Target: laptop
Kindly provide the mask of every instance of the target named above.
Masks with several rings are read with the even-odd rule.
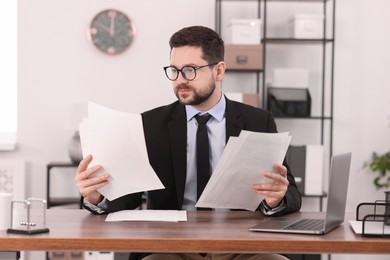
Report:
[[[349,175],[350,171],[351,153],[342,154],[333,156],[331,160],[330,175],[326,213],[325,219],[304,219],[288,217],[277,217],[271,218],[249,229],[252,231],[271,232],[288,233],[313,234],[325,234],[342,224],[344,220],[345,214]]]

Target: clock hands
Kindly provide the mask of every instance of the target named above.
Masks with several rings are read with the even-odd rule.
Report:
[[[111,28],[108,27],[99,22],[95,22],[96,26],[97,24],[98,26],[99,27],[106,31],[110,33],[110,34],[112,37],[111,32]]]
[[[115,19],[114,15],[111,15],[110,26],[110,36],[113,37],[114,35],[115,30],[114,32],[115,27],[114,29],[115,24],[114,17]]]
[[[115,11],[110,11],[108,14],[109,22],[109,26],[106,25],[108,21],[105,19],[104,23],[101,21],[96,21],[94,22],[96,26],[100,27],[100,28],[109,33],[110,37],[114,37],[115,31],[115,15],[116,15]]]

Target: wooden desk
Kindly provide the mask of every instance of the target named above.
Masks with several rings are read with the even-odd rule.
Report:
[[[252,232],[247,229],[265,219],[260,213],[246,212],[188,212],[188,221],[176,223],[154,222],[105,222],[105,216],[95,216],[84,210],[70,209],[48,209],[47,214],[47,226],[50,230],[50,233],[29,236],[14,234],[9,234],[4,231],[0,231],[0,251],[27,251],[36,250],[40,251],[65,250],[97,251],[158,252],[264,252],[297,253],[367,253],[390,254],[390,239],[368,238],[355,235],[347,222],[328,234],[321,236],[280,234]],[[322,213],[299,213],[292,216],[320,217]],[[354,218],[350,214],[349,219]]]

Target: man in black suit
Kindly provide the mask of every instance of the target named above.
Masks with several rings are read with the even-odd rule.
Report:
[[[142,113],[145,140],[150,164],[164,185],[166,189],[149,191],[147,198],[147,205],[148,209],[196,210],[197,191],[196,141],[197,115],[212,115],[207,122],[207,128],[210,147],[209,154],[211,172],[215,167],[230,136],[238,136],[241,130],[247,130],[257,132],[273,133],[277,132],[275,121],[271,113],[267,111],[227,99],[222,93],[221,84],[226,68],[224,61],[224,42],[214,30],[201,26],[193,26],[181,29],[170,38],[171,53],[170,54],[171,64],[164,68],[166,75],[172,82],[174,92],[178,99],[177,102]],[[271,169],[261,174],[271,180],[266,183],[254,183],[250,188],[256,193],[265,197],[257,209],[266,215],[273,216],[281,215],[300,210],[301,197],[289,168],[287,164],[274,163],[274,170],[280,174],[271,173]],[[88,168],[92,158],[90,154],[81,161],[75,179],[75,183],[82,196],[84,206],[93,213],[99,214],[128,209],[134,209],[140,206],[142,202],[142,193],[130,194],[111,201],[106,200],[97,190],[109,182],[109,173],[96,177],[91,176],[103,167],[99,165]],[[231,255],[207,254],[206,257],[222,257],[218,259],[263,259],[286,259],[279,255]],[[194,259],[203,258],[199,254],[152,254],[142,259]]]

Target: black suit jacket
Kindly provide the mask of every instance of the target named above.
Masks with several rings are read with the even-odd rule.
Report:
[[[147,209],[154,209],[169,210],[167,209],[179,210],[182,208],[186,177],[186,162],[187,124],[185,107],[177,101],[169,105],[156,108],[142,114],[144,132],[149,161],[151,165],[165,187],[165,189],[152,191],[148,191],[147,204]],[[246,130],[258,132],[274,133],[277,132],[275,121],[271,113],[267,111],[240,103],[226,99],[226,141],[232,136],[238,136],[241,130]],[[275,215],[280,215],[300,210],[301,204],[301,196],[298,190],[293,177],[287,164],[284,163],[288,170],[288,179],[290,183],[284,199],[286,207]],[[112,201],[108,201],[106,213],[129,209],[134,209],[140,206],[142,202],[142,193],[137,193],[124,196]],[[141,259],[148,254],[138,253],[130,253],[129,260]],[[256,210],[260,210],[260,206]]]
[[[186,151],[187,125],[185,107],[177,101],[169,105],[156,108],[142,114],[145,140],[150,163],[156,173],[165,187],[165,189],[152,191],[148,191],[147,205],[148,209],[167,209],[180,210],[182,207],[184,194],[186,175]],[[226,99],[226,141],[232,136],[238,136],[242,130],[271,133],[277,132],[275,121],[271,113],[264,110]],[[286,206],[278,215],[285,214],[290,212],[299,211],[301,204],[301,197],[287,163],[284,163],[288,170],[288,179],[290,183],[284,199]],[[136,193],[127,195],[112,201],[108,201],[108,205],[107,212],[111,212],[128,209],[134,209],[141,205],[142,199],[142,193]]]

